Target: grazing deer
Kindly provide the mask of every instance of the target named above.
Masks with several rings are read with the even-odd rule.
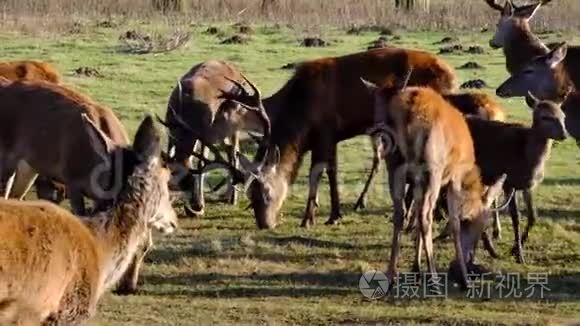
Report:
[[[312,150],[308,198],[302,221],[304,227],[314,224],[316,207],[318,202],[318,184],[325,169],[329,179],[331,203],[330,217],[326,224],[335,224],[341,217],[338,187],[336,148],[338,142],[363,134],[375,121],[373,103],[359,79],[360,75],[381,85],[393,83],[404,75],[410,65],[414,67],[414,73],[409,84],[429,86],[438,91],[447,92],[454,90],[456,81],[452,68],[437,56],[421,51],[393,48],[384,48],[338,57],[326,58],[304,62],[297,66],[293,76],[278,92],[263,101],[272,122],[272,133],[268,143],[260,147],[253,163],[240,156],[242,166],[252,176],[248,184],[247,194],[259,228],[272,228],[276,227],[278,213],[296,176],[304,155]]]
[[[393,222],[394,226],[390,260],[387,275],[390,287],[397,272],[396,266],[400,249],[400,237],[403,226],[405,211],[405,188],[410,179],[413,184],[413,212],[418,223],[414,269],[420,271],[421,253],[424,248],[430,273],[436,274],[433,252],[432,235],[433,212],[442,187],[447,187],[447,203],[450,214],[449,218],[456,251],[456,258],[452,266],[458,266],[461,273],[459,282],[463,288],[467,287],[467,265],[472,266],[477,243],[489,219],[491,204],[500,192],[505,176],[500,177],[495,184],[486,190],[481,180],[479,169],[475,163],[475,152],[469,129],[462,113],[431,88],[421,87],[407,87],[407,82],[400,83],[387,87],[380,87],[363,79],[363,83],[374,98],[376,112],[384,116],[376,122],[386,127],[383,136],[388,155],[387,164],[390,192],[394,208]]]
[[[538,57],[525,66],[521,72],[512,76],[499,86],[496,92],[499,96],[506,97],[525,96],[529,91],[541,99],[545,99],[560,103],[562,103],[561,107],[565,115],[565,122],[566,128],[570,135],[576,139],[579,146],[580,132],[580,94],[573,81],[571,71],[568,67],[566,58],[570,57],[569,48],[566,43],[561,43],[546,55]]]
[[[503,109],[490,95],[483,93],[463,93],[461,94],[445,94],[444,98],[459,110],[466,116],[477,116],[488,120],[501,121],[505,121],[505,113]],[[379,168],[380,160],[385,158],[387,153],[384,150],[383,144],[379,135],[375,137],[370,137],[373,151],[372,167],[364,187],[355,204],[354,209],[356,210],[365,208],[366,204],[365,198],[374,177]]]
[[[175,176],[173,183],[178,184],[182,190],[193,190],[190,205],[186,209],[187,215],[202,215],[204,210],[203,183],[203,175],[192,179],[190,175],[183,176],[182,171],[188,171],[192,168],[191,155],[197,140],[203,140],[204,144],[215,144],[229,138],[230,145],[228,151],[229,160],[232,165],[237,166],[236,153],[238,149],[239,130],[246,129],[265,131],[269,132],[269,119],[261,103],[260,93],[257,87],[245,78],[236,67],[226,62],[213,60],[196,65],[183,75],[173,90],[169,99],[165,120],[169,127],[169,152],[174,152],[172,168]],[[236,193],[231,186],[229,190],[229,201],[233,204],[236,200]],[[251,96],[241,83],[245,83],[254,91]],[[207,155],[206,150],[202,147],[202,155]]]
[[[516,200],[510,200],[509,209],[512,219],[514,234],[514,245],[512,249],[512,253],[519,263],[524,263],[524,259],[522,245],[526,240],[536,220],[536,212],[533,205],[532,191],[543,179],[544,167],[548,159],[553,140],[564,140],[567,136],[564,120],[564,114],[558,105],[550,101],[540,101],[531,94],[527,94],[526,101],[533,112],[533,124],[529,127],[520,124],[491,121],[475,118],[468,118],[468,124],[475,147],[476,162],[480,169],[483,183],[489,186],[504,173],[507,177],[503,186],[506,194],[513,193],[514,190],[522,191],[528,209],[528,222],[522,237],[520,233],[518,208]],[[486,246],[491,252],[492,256],[496,256],[493,247]]]
[[[116,283],[126,270],[137,249],[146,239],[152,226],[161,229],[168,233],[175,229],[177,217],[170,203],[168,184],[170,172],[162,166],[160,136],[151,117],[147,117],[138,128],[132,148],[124,148],[119,159],[123,160],[125,167],[121,182],[123,186],[115,195],[114,204],[101,218],[84,222],[66,210],[46,201],[20,201],[4,200],[0,201],[0,254],[0,302],[17,297],[24,297],[32,309],[38,312],[44,324],[75,325],[84,324],[94,315],[98,301],[105,291]],[[110,141],[91,120],[84,116],[78,122],[80,128],[84,128],[89,146],[104,159],[111,157]]]

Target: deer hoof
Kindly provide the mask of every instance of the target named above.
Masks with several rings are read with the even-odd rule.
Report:
[[[204,209],[202,206],[200,210],[196,210],[192,208],[188,205],[184,205],[184,210],[187,217],[199,217],[204,215]]]
[[[364,209],[366,209],[366,204],[364,200],[358,200],[355,205],[354,207],[354,211],[358,211]]]
[[[115,294],[120,296],[133,295],[137,293],[138,291],[138,289],[136,285],[131,285],[121,284],[112,292]]]
[[[512,257],[513,255],[516,259],[516,262],[519,264],[525,264],[525,261],[523,255],[522,250],[516,246],[514,246],[511,251]]]

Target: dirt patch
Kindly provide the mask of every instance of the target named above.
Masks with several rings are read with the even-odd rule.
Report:
[[[104,20],[96,23],[96,27],[101,28],[115,28],[119,25],[109,20]]]
[[[324,47],[329,46],[329,43],[317,37],[306,37],[308,38],[304,38],[300,45],[304,47]]]
[[[474,45],[476,46],[469,46],[465,51],[466,53],[471,54],[484,54],[485,52],[485,50],[480,46]]]
[[[377,49],[384,48],[388,46],[387,42],[385,38],[380,38],[376,40],[371,42],[370,42],[367,48],[367,50]]]
[[[119,36],[119,40],[127,40],[125,41],[131,40],[135,41],[137,40],[141,40],[147,42],[151,41],[151,37],[150,35],[141,33],[135,30],[129,30]]]
[[[220,44],[241,44],[239,45],[247,44],[250,40],[250,38],[246,35],[236,34],[220,42]]]
[[[254,30],[251,26],[244,24],[237,23],[239,24],[234,24],[233,26],[238,33],[245,34],[253,34],[254,32]]]
[[[76,69],[73,71],[75,75],[85,77],[95,77],[100,78],[104,76],[96,69],[96,68],[84,66],[85,67],[80,67]]]
[[[346,33],[350,35],[358,35],[362,33],[369,32],[377,32],[381,34],[382,35],[394,35],[394,33],[392,29],[388,27],[379,25],[353,25],[348,29]]]
[[[461,84],[460,88],[463,89],[478,89],[487,88],[488,86],[486,82],[484,80],[480,79],[476,79],[474,80],[470,80],[462,84]]]
[[[457,69],[483,69],[485,68],[476,62],[470,61],[458,67]]]
[[[459,38],[455,37],[447,36],[438,41],[433,43],[434,44],[446,44],[459,42]]]
[[[222,32],[219,28],[211,26],[207,28],[203,33],[209,35],[214,35],[221,34]]]
[[[463,46],[458,44],[455,45],[447,46],[446,46],[439,49],[439,54],[458,54],[463,52],[464,50]]]

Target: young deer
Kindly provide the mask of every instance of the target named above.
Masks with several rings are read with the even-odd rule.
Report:
[[[430,273],[436,273],[433,253],[432,234],[433,212],[442,187],[447,186],[447,202],[450,213],[450,221],[456,252],[456,259],[452,266],[458,265],[461,272],[459,281],[463,288],[467,287],[467,265],[473,265],[475,247],[489,219],[491,203],[500,192],[505,177],[500,177],[494,185],[486,190],[481,181],[479,169],[476,165],[473,144],[467,124],[461,112],[451,105],[438,93],[430,88],[414,87],[406,87],[406,82],[398,86],[381,88],[374,84],[362,80],[375,99],[375,111],[383,112],[384,134],[389,155],[387,161],[390,191],[394,207],[393,223],[394,227],[390,259],[387,276],[390,286],[396,274],[396,268],[400,247],[400,237],[403,226],[405,212],[404,205],[405,189],[408,179],[413,182],[413,210],[419,223],[416,245],[415,269],[420,269],[421,253],[424,248]]]
[[[170,203],[168,184],[170,172],[162,166],[160,137],[151,117],[147,117],[141,124],[136,134],[132,149],[125,148],[122,159],[127,168],[123,181],[123,187],[116,197],[114,206],[98,219],[84,222],[66,210],[51,203],[43,201],[20,201],[4,200],[0,201],[0,254],[0,302],[20,297],[27,298],[27,303],[33,310],[38,312],[44,324],[73,325],[83,324],[94,315],[98,301],[102,294],[119,280],[127,268],[137,249],[146,239],[152,226],[170,233],[176,228],[176,214]],[[94,147],[101,156],[109,157],[108,138],[85,116],[83,123]]]
[[[444,98],[465,115],[481,117],[483,119],[498,121],[504,121],[505,117],[505,113],[502,107],[489,95],[485,93],[475,93],[444,94]],[[372,167],[364,187],[355,204],[354,210],[362,209],[366,207],[366,202],[365,198],[374,177],[379,167],[381,159],[385,158],[387,153],[384,150],[380,135],[375,137],[370,137],[371,144],[373,149]]]

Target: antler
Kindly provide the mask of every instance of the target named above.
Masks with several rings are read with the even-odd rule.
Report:
[[[261,91],[241,73],[240,74],[244,80],[251,88],[254,94],[250,95],[241,83],[233,79],[226,76],[224,78],[233,83],[238,90],[242,92],[242,95],[232,93],[223,91],[222,97],[238,104],[250,111],[253,111],[257,113],[264,127],[264,140],[268,140],[271,132],[271,123],[261,99]]]
[[[492,8],[499,11],[503,11],[503,6],[500,5],[496,3],[496,0],[485,0],[486,3]],[[549,0],[548,0],[546,1],[551,1]]]

